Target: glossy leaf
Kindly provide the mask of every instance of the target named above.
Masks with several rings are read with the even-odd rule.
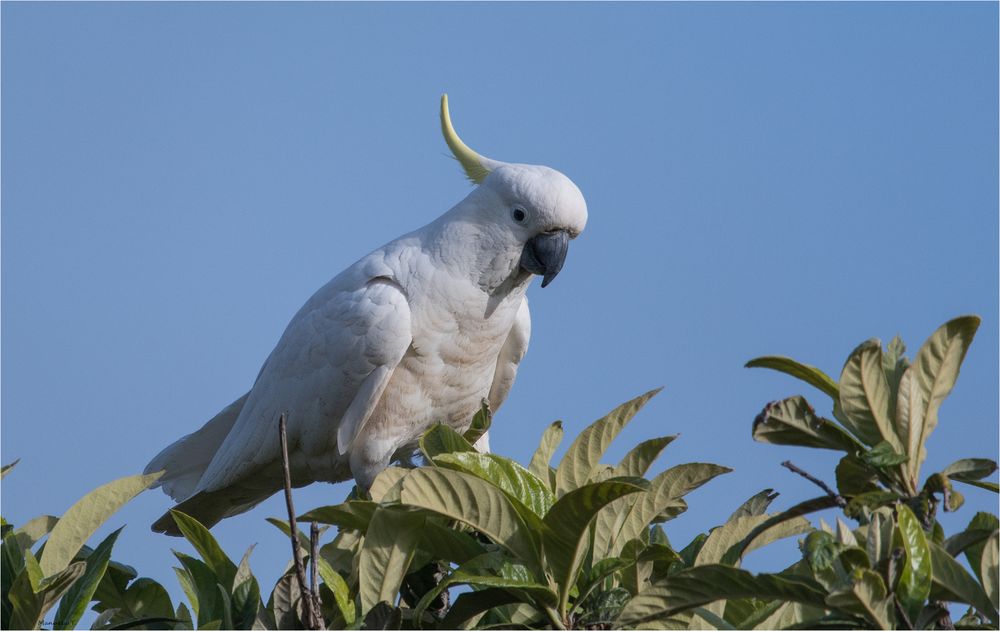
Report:
[[[68,509],[49,534],[40,563],[41,568],[45,576],[53,576],[66,568],[82,546],[102,524],[125,504],[156,481],[163,473],[158,472],[148,475],[138,475],[126,477],[101,486],[87,494]]]
[[[525,515],[517,511],[508,498],[500,489],[472,475],[460,472],[420,467],[404,479],[401,497],[404,503],[426,509],[470,525],[505,547],[526,563],[537,568],[540,558],[540,552],[535,543],[534,533],[542,532],[541,520],[530,524],[525,522]]]
[[[466,451],[474,452],[475,450],[471,443],[447,425],[436,424],[420,438],[420,449],[426,459],[430,461],[436,456],[447,453]]]
[[[931,563],[928,545],[922,526],[911,510],[904,503],[897,506],[897,531],[906,555],[896,593],[910,620],[916,620],[926,601],[931,587]]]
[[[443,454],[435,458],[435,463],[444,467],[472,474],[496,486],[527,507],[541,518],[553,505],[555,498],[547,484],[516,462],[494,454],[483,454],[476,452],[458,452],[449,454]]]
[[[911,479],[916,479],[920,468],[926,457],[925,442],[937,425],[938,409],[955,384],[962,362],[981,321],[977,316],[964,316],[947,322],[934,332],[919,350],[913,364],[905,373],[900,382],[897,406],[896,429],[909,457],[908,468]]]
[[[790,358],[781,356],[763,356],[750,361],[744,366],[749,368],[758,367],[768,368],[787,374],[803,381],[819,389],[836,401],[839,397],[838,385],[831,378],[818,368],[798,362]]]
[[[488,402],[484,399],[481,403],[479,411],[474,415],[469,428],[463,435],[466,441],[473,445],[485,434],[487,433],[492,423],[492,414],[489,408]]]
[[[754,420],[752,433],[754,440],[772,444],[802,446],[844,451],[851,453],[863,448],[852,436],[830,420],[817,416],[812,408],[802,396],[795,396],[783,400],[769,403]]]
[[[349,587],[341,575],[335,571],[321,556],[318,560],[318,570],[323,582],[330,590],[334,597],[337,608],[344,620],[349,628],[355,622],[357,615],[353,599],[351,595]]]
[[[227,591],[231,591],[234,586],[233,582],[237,571],[237,567],[221,548],[212,534],[197,520],[177,510],[171,510],[170,512],[182,535],[190,542],[204,562],[215,574],[219,582]]]
[[[600,419],[594,422],[580,433],[571,445],[558,466],[556,474],[556,491],[558,497],[587,483],[603,455],[613,440],[624,427],[646,403],[663,388],[659,388],[646,393],[619,406]]]
[[[394,605],[401,584],[409,566],[419,540],[425,517],[424,513],[393,507],[380,507],[374,513],[362,546],[359,562],[359,588],[362,611],[367,611],[383,600]]]

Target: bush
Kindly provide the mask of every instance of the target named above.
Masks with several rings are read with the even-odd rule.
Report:
[[[557,466],[549,464],[564,434],[560,423],[551,424],[527,467],[496,454],[478,454],[471,445],[489,427],[490,415],[484,407],[464,436],[442,425],[430,429],[419,442],[425,465],[409,469],[390,467],[376,479],[368,496],[309,511],[297,520],[338,527],[336,536],[324,546],[282,520],[268,520],[300,542],[300,558],[319,578],[311,591],[291,563],[265,602],[245,556],[238,565],[226,556],[207,528],[176,510],[174,519],[201,559],[178,553],[177,576],[190,605],[174,605],[163,586],[110,559],[117,531],[92,549],[83,544],[103,521],[155,480],[156,475],[127,477],[89,493],[60,518],[43,516],[16,528],[3,522],[3,627],[37,628],[55,605],[54,628],[74,628],[90,603],[99,615],[93,628],[305,628],[314,601],[326,628],[351,628],[952,628],[948,602],[969,606],[954,628],[998,628],[998,518],[994,514],[976,513],[965,530],[946,538],[936,511],[955,511],[964,503],[953,481],[997,493],[994,460],[962,459],[920,481],[926,441],[937,424],[938,408],[953,386],[980,320],[965,316],[946,323],[925,342],[911,364],[898,337],[884,351],[877,340],[866,341],[849,355],[838,382],[815,368],[784,357],[759,357],[747,365],[783,371],[820,389],[832,399],[832,419],[822,418],[801,395],[768,404],[753,422],[753,438],[761,442],[842,451],[833,489],[790,463],[783,464],[816,482],[822,493],[775,515],[765,512],[776,494],[767,489],[746,500],[727,520],[679,548],[671,544],[662,525],[687,510],[686,495],[730,469],[711,463],[678,464],[648,479],[649,468],[676,436],[655,437],[638,444],[615,466],[599,462],[613,440],[656,390],[619,406],[578,434]],[[753,574],[738,567],[746,553],[791,535],[800,537],[801,560],[781,572]],[[835,507],[857,525],[813,528],[804,515]],[[452,603],[449,589],[466,586]],[[964,555],[971,573],[956,559]]]

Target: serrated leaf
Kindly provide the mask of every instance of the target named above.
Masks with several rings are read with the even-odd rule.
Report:
[[[476,452],[460,452],[448,454],[443,454],[435,458],[435,463],[443,467],[465,472],[476,476],[496,486],[527,507],[540,517],[544,516],[553,505],[555,498],[548,485],[518,463],[494,454],[483,454]]]
[[[642,591],[627,603],[614,623],[613,628],[632,627],[644,623],[662,621],[678,613],[719,600],[750,597],[798,602],[825,608],[823,588],[813,580],[804,577],[763,574],[755,576],[747,571],[723,565],[704,565],[680,571]]]
[[[106,537],[88,557],[85,562],[85,569],[81,578],[72,585],[61,600],[53,624],[54,629],[74,629],[83,615],[107,569],[110,559],[113,546],[122,529],[120,528]]]
[[[988,617],[993,625],[998,625],[998,614],[989,597],[980,585],[945,549],[937,544],[929,542],[932,571],[932,585],[931,598],[962,602],[972,605]]]
[[[862,344],[851,353],[842,371],[839,386],[839,401],[845,424],[849,431],[868,445],[876,445],[883,441],[888,443],[892,451],[901,452],[905,451],[889,417],[890,407],[890,389],[883,367],[883,359],[880,341],[873,339]]]
[[[802,396],[795,396],[780,401],[769,403],[754,420],[752,433],[754,440],[773,444],[802,446],[843,451],[851,453],[862,449],[862,445],[846,432],[830,420],[817,416],[812,408]]]
[[[923,529],[917,518],[905,504],[900,504],[897,508],[897,530],[906,556],[896,593],[910,620],[916,620],[926,601],[931,587],[931,565],[929,548]]]
[[[634,493],[643,492],[644,488],[635,482],[645,482],[634,478],[618,480],[614,479],[584,485],[568,492],[555,503],[545,517],[544,524],[548,527],[543,536],[543,544],[548,565],[560,589],[561,610],[565,610],[570,590],[576,582],[576,577],[586,551],[588,528],[600,510],[616,499]]]
[[[82,546],[105,521],[125,504],[156,481],[163,473],[158,472],[148,475],[139,475],[126,477],[101,486],[87,494],[68,509],[49,534],[40,563],[41,568],[45,576],[53,576],[66,568]]]
[[[803,381],[824,392],[835,401],[839,399],[839,392],[837,384],[831,378],[818,368],[798,362],[790,358],[781,356],[763,356],[750,361],[744,366],[748,368],[759,367],[767,368],[787,374]]]
[[[367,611],[380,602],[385,601],[393,605],[416,548],[425,519],[425,514],[396,507],[379,507],[374,513],[363,544],[359,561],[359,588],[362,610]]]
[[[219,582],[227,591],[231,591],[234,586],[233,582],[237,571],[237,566],[223,551],[214,537],[200,522],[180,511],[171,509],[170,512],[182,535],[190,542],[204,562],[215,574]]]
[[[964,316],[949,321],[936,330],[919,350],[913,364],[904,374],[900,383],[897,410],[896,429],[909,457],[908,469],[911,480],[916,480],[921,466],[926,457],[925,443],[937,424],[938,410],[943,400],[951,391],[957,379],[961,364],[981,321],[977,316]]]
[[[971,458],[958,460],[941,471],[941,474],[953,480],[966,481],[979,480],[990,475],[996,471],[998,467],[996,462],[989,459]]]
[[[449,426],[440,423],[433,426],[421,437],[419,442],[421,452],[428,461],[432,461],[434,457],[445,453],[449,453],[466,451],[471,452],[475,451],[473,445]]]
[[[420,507],[462,522],[482,532],[499,544],[505,547],[531,567],[537,569],[540,561],[540,551],[537,546],[535,536],[543,530],[541,520],[530,524],[525,522],[526,515],[518,512],[506,495],[498,488],[472,475],[456,471],[427,468],[415,469],[404,481],[401,496],[405,504]]]
[[[594,422],[580,433],[569,448],[558,466],[556,474],[556,493],[558,497],[585,484],[590,478],[599,461],[613,440],[624,427],[646,403],[663,388],[659,388],[646,393],[619,406],[600,419]]]
[[[616,534],[612,536],[608,549],[612,555],[616,554],[627,541],[637,538],[662,513],[688,493],[700,487],[715,477],[733,471],[726,467],[709,463],[686,463],[668,469],[655,477],[650,481],[648,490],[644,493],[637,495]]]
[[[679,436],[672,435],[655,438],[641,442],[629,451],[626,455],[612,471],[610,477],[632,476],[637,477],[644,476],[666,447]]]
[[[555,421],[544,432],[538,448],[533,455],[528,468],[535,475],[542,480],[549,481],[549,476],[550,464],[552,456],[561,442],[564,432],[561,421]],[[556,490],[553,485],[552,490]]]

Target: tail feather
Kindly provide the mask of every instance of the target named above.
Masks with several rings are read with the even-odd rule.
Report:
[[[235,500],[231,489],[224,489],[219,491],[209,492],[200,492],[176,505],[173,509],[184,513],[196,519],[207,528],[210,528],[226,517],[238,514],[249,510],[268,497],[271,493],[261,496],[257,495],[253,499]],[[169,510],[152,525],[153,532],[159,532],[172,536],[182,536],[180,532]]]
[[[244,395],[226,407],[200,429],[178,440],[167,447],[151,460],[145,469],[145,473],[164,471],[163,475],[157,482],[156,486],[162,487],[165,493],[177,501],[185,500],[194,492],[201,477],[235,423],[249,394]]]

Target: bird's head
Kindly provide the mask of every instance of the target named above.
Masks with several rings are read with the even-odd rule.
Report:
[[[542,287],[547,286],[561,270],[567,254],[569,241],[577,237],[584,229],[587,219],[587,206],[582,194],[576,185],[562,173],[546,166],[505,163],[484,157],[469,148],[458,136],[451,123],[446,94],[441,99],[441,124],[445,139],[454,156],[462,166],[468,178],[479,186],[475,194],[476,208],[485,213],[496,234],[501,235],[519,248],[519,266],[526,271],[543,277]]]

